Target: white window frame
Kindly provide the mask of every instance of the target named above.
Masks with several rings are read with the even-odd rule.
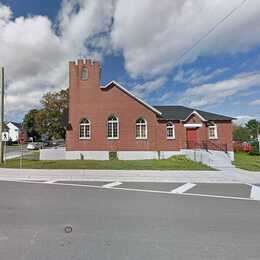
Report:
[[[107,121],[107,139],[111,140],[115,139],[119,139],[119,121],[118,117],[117,117],[113,115],[109,117]],[[110,123],[112,126],[112,136],[109,136],[109,131],[108,133],[109,125]],[[118,124],[116,126],[117,132],[117,136],[115,136],[113,131],[114,127],[113,126],[114,124]],[[117,120],[113,120],[114,117]]]
[[[84,118],[80,120],[79,136],[79,139],[82,140],[86,140],[91,139],[91,124],[90,120],[86,119],[88,118]],[[81,127],[84,127],[83,133],[84,131],[84,136],[81,136]],[[89,127],[89,136],[87,136],[87,127]]]
[[[166,139],[176,139],[175,129],[175,125],[171,122],[167,122],[166,127]],[[172,129],[172,136],[168,136],[168,129]]]
[[[218,139],[218,135],[217,126],[215,123],[214,125],[208,126],[208,133],[209,139],[214,140],[214,139]],[[212,136],[210,136],[210,130],[213,129],[214,131],[214,137]]]
[[[138,118],[136,121],[135,128],[135,135],[137,140],[146,140],[148,137],[148,128],[147,121],[146,119],[141,117],[142,118]],[[142,126],[145,126],[145,136],[142,136]],[[137,122],[141,120],[142,120],[145,122]],[[139,132],[139,136],[137,136],[137,132]],[[138,131],[137,128],[137,127],[139,127]]]

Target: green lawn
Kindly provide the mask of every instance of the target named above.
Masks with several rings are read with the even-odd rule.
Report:
[[[237,168],[239,168],[251,171],[260,171],[260,156],[258,155],[250,155],[246,153],[242,152],[238,152],[236,153],[235,154],[235,159],[233,163]]]
[[[184,156],[174,156],[168,159],[162,160],[141,160],[131,161],[111,160],[107,161],[85,160],[73,160],[51,161],[41,161],[34,159],[31,155],[31,158],[27,156],[27,157],[23,162],[23,168],[46,169],[92,169],[131,170],[214,170],[207,166],[200,163],[194,162],[188,159]],[[6,165],[0,165],[1,167],[12,168],[19,168],[19,159],[7,160]],[[36,152],[33,156],[37,156]]]

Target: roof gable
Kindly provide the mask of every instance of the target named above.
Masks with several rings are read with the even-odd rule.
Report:
[[[7,125],[11,125],[10,124],[19,129],[23,128],[21,127],[23,126],[19,123],[10,121],[10,122],[7,123]]]
[[[143,100],[139,98],[122,86],[122,85],[115,81],[112,81],[110,82],[104,86],[101,86],[101,89],[106,89],[112,85],[116,86],[119,89],[124,92],[137,101],[151,110],[158,115],[161,115],[162,114],[159,110],[154,107],[150,105],[146,102]]]
[[[187,121],[192,115],[195,115],[200,118],[200,120],[205,122],[206,121],[207,121],[204,117],[199,114],[201,113],[199,113],[195,110],[191,112],[183,121]]]

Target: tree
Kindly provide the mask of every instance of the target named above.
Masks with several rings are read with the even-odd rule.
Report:
[[[57,92],[49,92],[43,96],[41,100],[42,108],[37,110],[38,109],[34,109],[28,112],[25,116],[23,122],[24,128],[28,135],[28,136],[32,137],[34,136],[38,138],[46,134],[49,138],[53,138],[57,139],[61,138],[65,138],[66,131],[62,124],[62,116],[64,112],[68,109],[68,90],[62,90]]]
[[[53,137],[56,139],[61,138],[65,138],[66,131],[62,125],[62,121],[61,123],[63,113],[68,109],[68,90],[60,90],[62,91],[54,92],[49,92],[42,97],[41,104],[43,105],[43,109],[41,111],[38,116],[39,119],[38,122],[40,125],[39,132],[42,134],[46,133],[49,137]]]
[[[257,138],[257,133],[259,132],[260,126],[260,122],[259,122],[255,119],[251,119],[253,120],[249,120],[245,125],[246,127],[249,131],[251,136],[253,136],[253,138]]]
[[[37,129],[37,121],[36,117],[39,112],[39,110],[35,109],[33,109],[29,111],[25,116],[22,123],[24,131],[25,131],[28,137],[33,137],[34,139],[35,140],[40,138],[40,135]]]
[[[241,142],[249,141],[250,139],[250,131],[247,127],[239,126],[234,126],[233,129],[233,139],[236,141],[243,141]]]

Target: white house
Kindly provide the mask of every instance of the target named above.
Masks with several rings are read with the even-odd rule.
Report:
[[[19,138],[19,134],[22,128],[22,125],[20,123],[12,122],[8,122],[7,125],[9,129],[9,138],[10,140],[11,138],[12,142],[17,142]]]

